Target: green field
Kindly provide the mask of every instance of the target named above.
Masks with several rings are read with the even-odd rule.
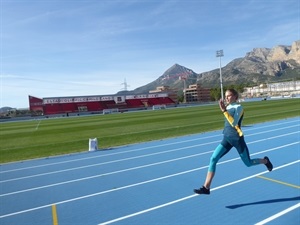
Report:
[[[175,108],[164,110],[152,110],[136,112],[104,115],[84,116],[69,117],[13,122],[0,123],[0,152],[1,156],[0,163],[3,163],[22,160],[87,151],[89,138],[98,138],[98,148],[105,149],[135,143],[161,139],[215,130],[222,129],[224,119],[217,104],[212,105],[179,108]],[[250,102],[243,103],[245,110],[244,125],[299,116],[300,114],[300,99],[287,99],[283,100]]]

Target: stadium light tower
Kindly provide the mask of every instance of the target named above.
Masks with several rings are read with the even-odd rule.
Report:
[[[216,57],[219,57],[220,59],[220,79],[221,93],[221,99],[224,100],[223,91],[223,85],[222,78],[221,63],[221,57],[222,57],[224,56],[223,51],[223,50],[220,50],[216,51]]]

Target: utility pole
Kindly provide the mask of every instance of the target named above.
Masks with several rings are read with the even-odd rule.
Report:
[[[128,88],[129,86],[126,81],[126,77],[124,80],[124,83],[120,84],[125,86],[124,87],[124,88],[121,90],[128,91]]]

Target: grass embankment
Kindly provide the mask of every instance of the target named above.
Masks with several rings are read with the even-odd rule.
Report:
[[[180,108],[176,108],[168,110],[163,110],[104,115],[100,115],[81,117],[74,117],[36,120],[4,123],[0,123],[0,152],[1,156],[0,163],[3,163],[22,160],[86,151],[88,150],[88,139],[96,137],[98,140],[100,148],[105,149],[112,147],[135,143],[161,139],[215,130],[222,129],[224,119],[217,105],[212,105]],[[287,100],[253,102],[243,103],[245,110],[245,114],[244,125],[298,116],[300,115],[300,111],[299,107],[300,99],[285,99]]]

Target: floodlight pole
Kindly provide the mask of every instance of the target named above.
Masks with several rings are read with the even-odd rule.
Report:
[[[220,79],[221,93],[221,99],[224,100],[223,91],[223,83],[222,78],[221,63],[221,57],[222,57],[224,56],[223,51],[224,50],[219,50],[217,51],[216,52],[216,57],[219,57],[220,59],[220,67],[219,65],[220,69],[219,67],[220,73]]]
[[[183,78],[184,86],[184,87],[183,93],[184,91],[183,95],[184,93],[184,98],[183,102],[186,103],[186,78]]]

